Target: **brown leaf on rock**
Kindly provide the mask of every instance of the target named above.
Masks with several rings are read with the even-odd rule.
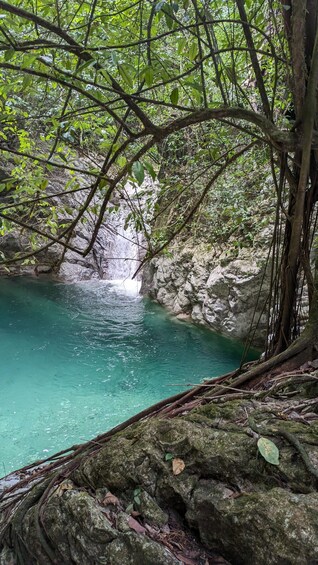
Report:
[[[144,533],[146,532],[146,528],[145,528],[136,520],[131,516],[130,516],[128,520],[128,524],[131,529],[138,533]]]
[[[63,496],[64,492],[68,490],[73,490],[74,488],[74,484],[72,481],[68,480],[64,480],[57,488],[55,492],[55,494],[59,497]]]
[[[172,462],[172,467],[173,473],[174,475],[178,475],[182,473],[185,468],[185,464],[183,460],[179,458],[175,458]]]
[[[175,555],[180,562],[184,565],[197,565],[198,561],[194,561],[194,560],[188,557],[181,553],[176,553]]]
[[[116,506],[118,506],[120,503],[118,498],[109,491],[104,498],[102,502],[103,505],[107,505],[110,504]]]

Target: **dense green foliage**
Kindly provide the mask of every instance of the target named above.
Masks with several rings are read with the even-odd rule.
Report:
[[[93,150],[106,157],[101,171],[97,168],[86,169],[92,183],[87,189],[103,195],[109,185],[119,184],[129,175],[138,184],[142,183],[145,171],[155,178],[156,162],[164,161],[166,177],[163,190],[168,192],[168,205],[181,192],[188,205],[182,205],[178,220],[164,233],[154,234],[154,240],[163,243],[181,228],[197,203],[213,175],[223,168],[254,139],[255,127],[251,126],[250,131],[233,131],[232,122],[204,125],[200,117],[193,119],[200,124],[182,132],[191,116],[204,108],[218,108],[223,105],[239,108],[256,108],[262,103],[255,83],[237,6],[234,2],[223,6],[215,1],[200,5],[195,2],[139,2],[135,3],[93,2],[57,2],[53,5],[46,2],[28,3],[10,3],[16,10],[5,7],[2,15],[1,74],[1,138],[2,158],[12,155],[9,177],[1,185],[3,193],[13,188],[10,195],[14,203],[33,197],[45,197],[48,177],[55,166],[73,167],[77,153],[71,150],[71,146],[83,152]],[[266,87],[271,94],[271,107],[281,107],[285,98],[284,87],[278,88],[278,66],[283,64],[274,49],[275,28],[264,24],[278,9],[260,2],[258,6],[247,3],[248,14],[255,33],[255,48],[259,53]],[[65,236],[61,236],[54,207],[47,205],[47,200],[40,200],[33,210],[38,222],[42,216],[42,231],[65,244]],[[239,221],[243,207],[229,201],[228,206],[221,200],[226,216],[232,206],[234,221]],[[74,173],[65,179],[65,190],[79,189],[80,183]],[[181,120],[180,127],[171,127],[172,135],[158,133],[160,129]],[[97,224],[102,215],[94,202],[93,210],[87,204],[87,211],[95,214]],[[21,214],[21,206],[2,213],[14,221],[13,213]],[[35,245],[45,245],[46,238],[38,234],[32,238]],[[2,233],[15,223],[3,217]],[[222,235],[223,218],[220,225],[211,236]],[[71,219],[63,232],[71,229]],[[282,47],[276,39],[276,49]],[[25,207],[26,219],[30,208]],[[133,216],[141,212],[134,209]]]

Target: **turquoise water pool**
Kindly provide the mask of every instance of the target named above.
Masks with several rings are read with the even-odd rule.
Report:
[[[241,345],[200,328],[174,319],[161,307],[148,300],[142,299],[121,286],[103,281],[67,284],[28,278],[2,278],[0,282],[0,351],[1,357],[0,378],[1,386],[0,409],[0,477],[38,458],[44,458],[72,444],[88,440],[114,426],[146,407],[164,398],[186,389],[188,384],[229,371],[239,365],[242,349]]]

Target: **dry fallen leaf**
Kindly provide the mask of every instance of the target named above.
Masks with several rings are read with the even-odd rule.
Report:
[[[110,504],[116,506],[118,506],[120,503],[118,498],[109,491],[104,498],[102,502],[103,505],[107,505]]]
[[[178,475],[182,473],[185,468],[185,464],[183,460],[178,458],[174,458],[172,462],[172,467],[173,473],[174,475]]]
[[[183,565],[195,565],[199,562],[197,561],[195,561],[181,553],[177,553],[176,556],[178,560],[182,562]]]
[[[146,532],[146,528],[145,528],[136,520],[132,517],[130,516],[128,520],[128,524],[130,528],[138,533],[144,533]]]
[[[74,489],[74,485],[72,481],[68,480],[65,480],[58,486],[55,492],[55,494],[59,497],[63,496],[64,492],[68,490],[72,490]]]

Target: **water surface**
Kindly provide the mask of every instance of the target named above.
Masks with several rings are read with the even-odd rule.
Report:
[[[38,458],[43,458],[75,443],[85,441],[114,426],[146,407],[186,388],[187,384],[227,372],[239,365],[242,349],[241,345],[205,330],[172,318],[158,305],[129,293],[120,286],[102,281],[68,284],[25,278],[0,279],[0,353],[1,357],[0,376],[1,389],[0,406],[0,477]]]

